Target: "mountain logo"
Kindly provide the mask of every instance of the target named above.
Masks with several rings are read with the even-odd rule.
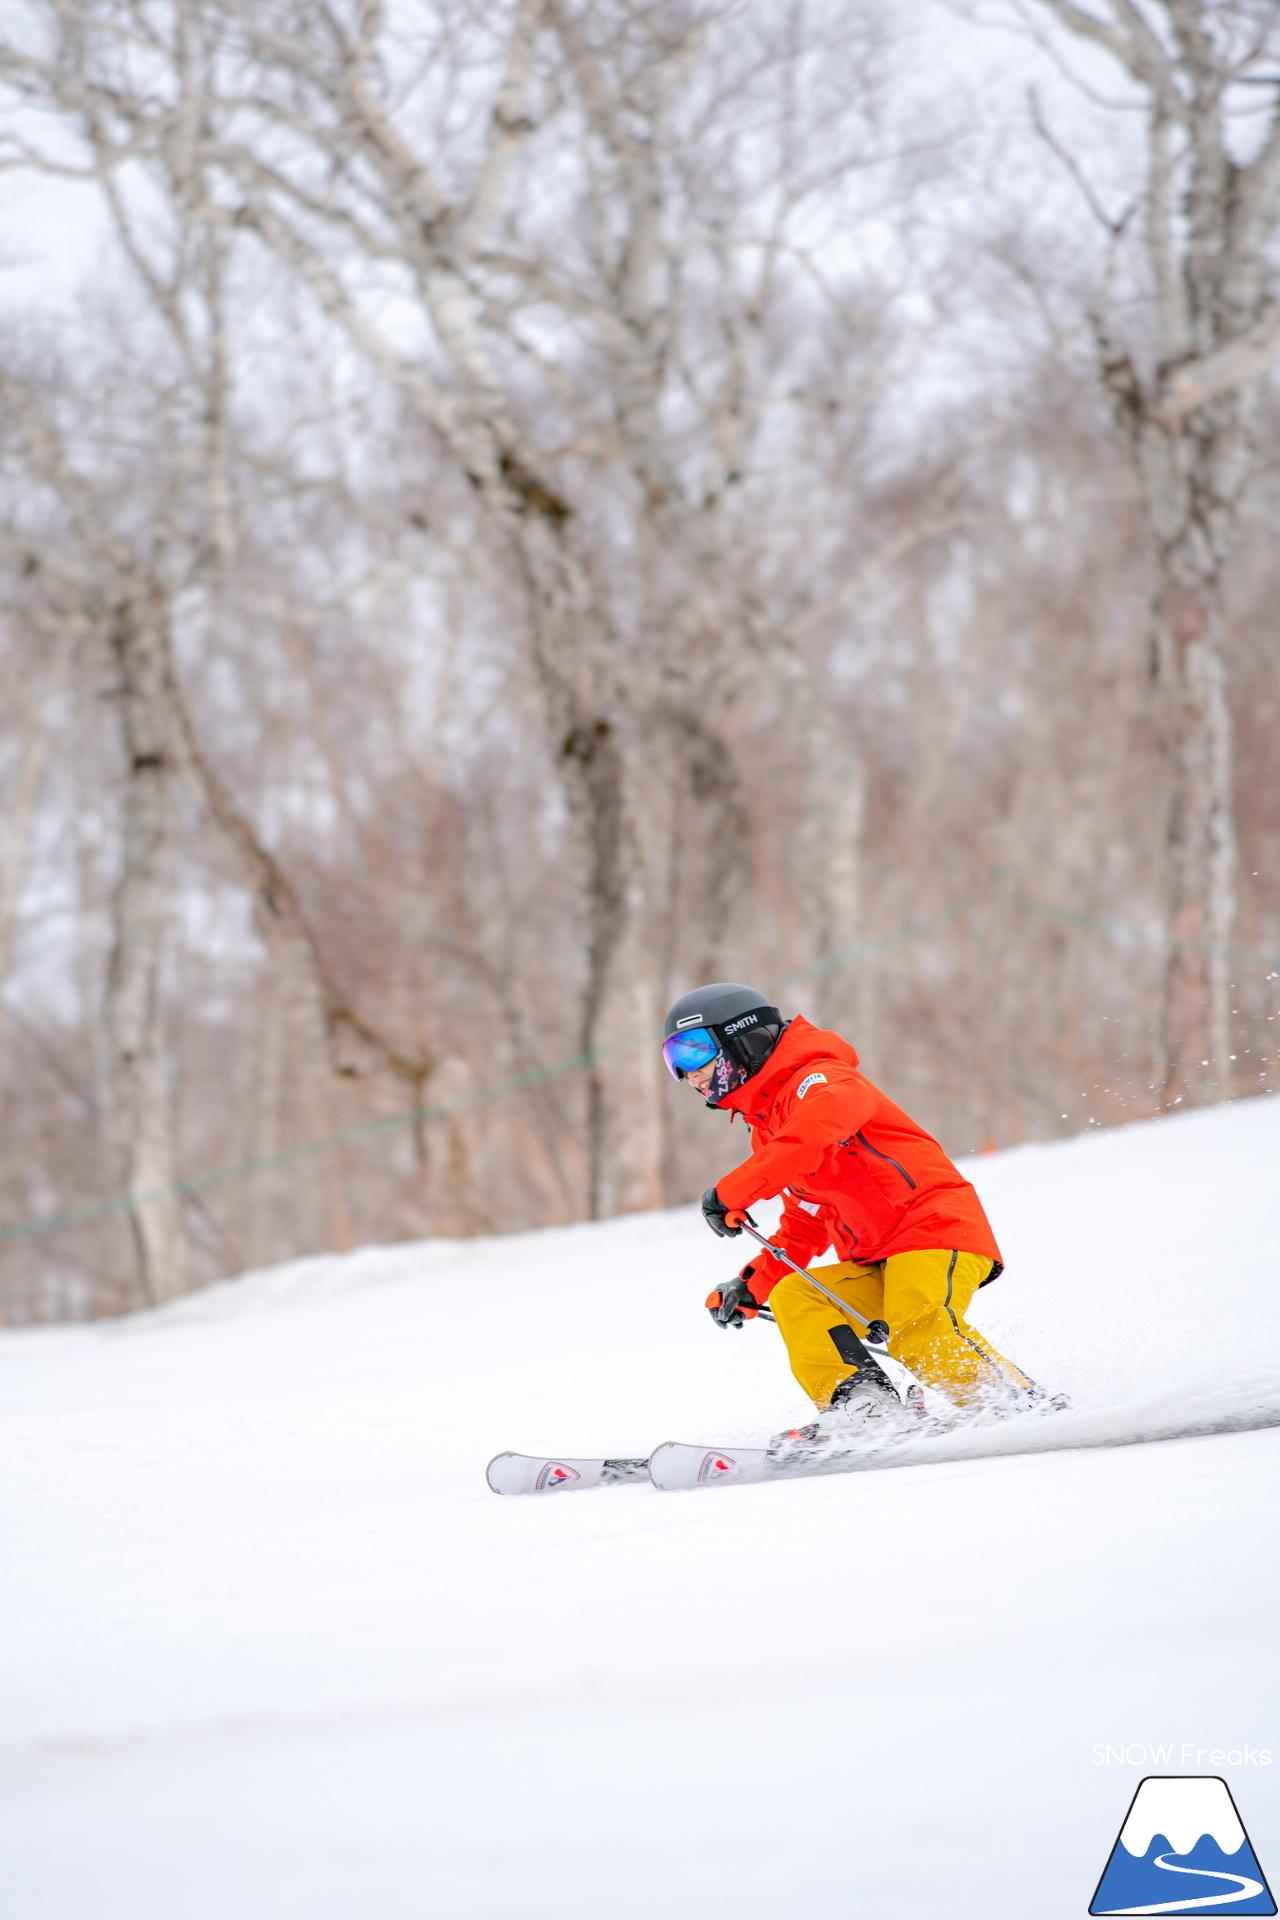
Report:
[[[1145,1777],[1139,1784],[1088,1911],[1092,1915],[1276,1915],[1277,1909],[1225,1781],[1216,1776]]]
[[[579,1480],[581,1476],[575,1469],[559,1462],[548,1461],[543,1467],[537,1478],[535,1491],[546,1490],[570,1484]]]

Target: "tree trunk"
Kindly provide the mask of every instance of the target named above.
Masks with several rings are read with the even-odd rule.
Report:
[[[823,701],[803,661],[792,659],[785,713],[805,777],[802,820],[795,849],[796,874],[808,924],[810,950],[817,968],[813,997],[818,1022],[826,1027],[847,1024],[857,1002],[858,975],[841,961],[864,934],[861,911],[860,854],[866,786],[859,754]]]
[[[1169,784],[1166,860],[1168,951],[1161,1008],[1167,1102],[1219,1099],[1230,1087],[1229,945],[1234,909],[1231,723],[1225,681],[1222,596],[1225,567],[1244,489],[1255,461],[1246,430],[1247,389],[1270,365],[1280,338],[1280,309],[1271,292],[1274,244],[1280,213],[1280,97],[1271,96],[1248,162],[1239,159],[1237,84],[1262,84],[1279,50],[1275,7],[1260,9],[1245,41],[1231,10],[1204,0],[1165,0],[1146,10],[1127,0],[1112,0],[1102,15],[1074,0],[1045,0],[1069,31],[1106,49],[1147,95],[1143,243],[1149,281],[1150,377],[1139,377],[1132,353],[1113,344],[1106,318],[1095,312],[1103,382],[1130,437],[1158,567],[1153,616],[1153,671]],[[1112,257],[1128,220],[1107,223]]]
[[[423,1174],[421,1211],[425,1216],[425,1231],[433,1236],[464,1237],[492,1230],[491,1222],[480,1204],[477,1182],[478,1147],[475,1109],[466,1102],[477,1089],[473,1066],[459,1055],[444,1056],[432,1077],[431,1105],[454,1108],[423,1121],[419,1127],[419,1159]]]
[[[587,1062],[587,1215],[589,1219],[661,1204],[661,1133],[656,1040],[650,1044],[656,1015],[656,943],[647,938],[645,870],[637,730],[642,734],[634,687],[612,649],[566,523],[568,515],[533,482],[524,498],[515,494],[510,461],[500,487],[491,489],[490,501],[518,548],[526,575],[536,666],[582,861],[587,970],[582,992],[579,1037]]]
[[[21,683],[24,662],[15,663],[15,684],[7,692],[21,716],[21,745],[13,793],[5,816],[3,841],[0,845],[0,1061],[4,1056],[8,1022],[4,993],[13,966],[18,934],[18,913],[34,819],[54,738],[54,709],[66,686],[72,650],[65,641],[58,645],[46,685],[33,694]]]
[[[282,1010],[271,981],[260,992],[255,1038],[253,1116],[250,1157],[257,1162],[268,1162],[279,1152],[285,1035]],[[273,1186],[265,1169],[248,1180],[247,1215],[245,1238],[247,1264],[252,1270],[265,1265],[270,1261],[273,1243],[271,1231]]]
[[[1219,598],[1212,581],[1198,578],[1190,555],[1175,550],[1161,555],[1161,576],[1154,614],[1154,666],[1169,779],[1166,855],[1169,947],[1163,983],[1162,1044],[1166,1065],[1165,1100],[1202,1104],[1230,1091],[1229,963],[1226,956],[1234,915],[1234,834],[1232,800],[1232,724],[1228,705]]]
[[[628,786],[623,747],[611,722],[600,719],[571,729],[563,746],[571,802],[586,848],[587,973],[582,1002],[580,1045],[587,1056],[588,1156],[587,1216],[594,1219],[659,1205],[661,1193],[661,1147],[656,1064],[658,1042],[652,1035],[656,1005],[652,947],[644,936],[645,896],[637,831],[628,814]]]
[[[114,935],[105,1002],[111,1130],[126,1195],[141,1295],[150,1306],[182,1292],[186,1281],[186,1247],[174,1182],[170,1103],[161,1036],[160,977],[172,902],[168,855],[176,765],[171,736],[164,609],[151,594],[123,604],[116,612],[110,637],[120,674],[118,693],[125,776],[122,812],[122,869],[113,904]]]
[[[316,1047],[316,1029],[307,1004],[294,1005],[289,981],[282,981],[286,1027],[300,1086],[300,1104],[306,1133],[309,1141],[328,1141],[337,1131],[331,1084],[322,1053]],[[327,1146],[317,1155],[323,1212],[322,1229],[326,1250],[339,1253],[349,1252],[354,1244],[341,1147]]]
[[[1164,422],[1149,405],[1131,414],[1146,517],[1155,548],[1156,576],[1152,612],[1152,668],[1167,781],[1165,876],[1168,945],[1163,978],[1160,1042],[1165,1064],[1165,1103],[1206,1104],[1230,1092],[1230,969],[1227,957],[1235,911],[1232,733],[1224,654],[1223,571],[1230,547],[1233,508],[1247,460],[1241,399],[1232,395],[1198,411],[1192,424]]]

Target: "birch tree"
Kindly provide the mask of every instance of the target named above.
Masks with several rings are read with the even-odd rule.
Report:
[[[1212,1100],[1230,1087],[1230,958],[1236,882],[1232,779],[1232,726],[1224,651],[1224,593],[1244,490],[1257,463],[1251,436],[1251,392],[1280,349],[1276,246],[1280,222],[1280,15],[1270,0],[1104,0],[1093,10],[1069,0],[1037,0],[1061,25],[1117,62],[1142,97],[1146,134],[1143,177],[1136,205],[1110,222],[1112,271],[1132,214],[1138,214],[1146,291],[1139,327],[1125,327],[1113,278],[1094,313],[1101,376],[1132,449],[1155,561],[1155,589],[1151,615],[1151,672],[1160,714],[1169,793],[1166,835],[1167,959],[1162,1006],[1167,1102]]]
[[[170,600],[163,550],[137,551],[114,524],[94,481],[70,458],[50,410],[40,404],[29,375],[0,364],[0,392],[12,412],[27,485],[57,503],[71,538],[66,542],[32,524],[30,512],[16,513],[0,533],[0,546],[26,575],[45,578],[65,635],[79,627],[97,635],[115,665],[111,699],[118,717],[121,767],[120,866],[112,906],[113,938],[104,998],[109,1126],[127,1206],[142,1297],[154,1305],[183,1289],[187,1253],[176,1194],[161,982],[174,898],[172,832],[181,772],[169,687]]]
[[[128,166],[146,163],[190,238],[183,259],[219,261],[225,236],[252,234],[308,289],[337,332],[426,425],[482,507],[520,603],[544,704],[547,745],[573,819],[584,912],[580,1042],[588,1061],[589,1213],[653,1204],[659,1196],[658,1085],[653,1057],[627,1044],[652,1024],[665,986],[653,927],[673,884],[663,833],[682,874],[683,967],[720,972],[743,937],[753,893],[750,811],[737,733],[753,707],[779,715],[808,790],[799,808],[791,858],[807,940],[825,962],[857,937],[861,769],[805,657],[742,564],[751,521],[739,503],[780,396],[769,360],[781,263],[797,256],[816,194],[867,155],[855,98],[834,145],[808,155],[810,99],[797,77],[813,67],[815,24],[804,15],[741,42],[735,9],[712,4],[682,15],[625,0],[597,9],[532,1],[472,17],[424,14],[418,41],[382,6],[239,5],[163,10],[118,4],[87,24],[68,0],[46,0],[56,52],[33,76],[87,126],[128,253],[179,341],[192,330],[176,286],[149,262],[124,186]],[[222,334],[214,323],[189,355],[209,395],[208,469],[227,500]],[[762,111],[776,123],[774,172],[744,163]],[[560,245],[530,187],[536,168],[567,183],[548,197],[565,224]],[[627,548],[648,554],[640,618],[627,608]],[[717,310],[696,339],[697,277],[718,279]],[[475,72],[495,73],[487,109]],[[823,28],[834,60],[845,34]]]
[[[251,228],[310,287],[325,313],[430,427],[482,503],[522,587],[530,646],[544,695],[548,743],[577,831],[586,919],[581,1041],[588,1060],[589,1213],[653,1204],[658,1196],[658,1109],[654,1059],[624,1045],[654,1021],[664,986],[654,932],[674,879],[663,858],[662,824],[677,846],[685,964],[704,977],[728,966],[745,933],[755,892],[749,803],[739,736],[753,703],[791,736],[791,760],[806,784],[790,856],[809,950],[824,964],[857,939],[862,770],[805,655],[752,580],[750,511],[739,500],[766,454],[785,376],[772,363],[780,294],[815,241],[814,204],[849,172],[880,159],[847,24],[830,30],[804,8],[776,34],[717,4],[680,13],[623,0],[604,7],[523,3],[488,16],[475,44],[500,69],[483,131],[463,172],[432,102],[471,85],[442,15],[426,32],[435,74],[417,92],[404,81],[409,50],[382,6],[326,12],[226,5],[252,76],[220,97],[216,154],[241,226]],[[423,331],[405,348],[368,296],[381,285],[411,299]],[[813,90],[815,38],[849,86]],[[761,114],[774,128],[757,160]]]
[[[396,54],[385,45],[386,11],[379,6],[327,11],[225,7],[221,17],[235,26],[248,70],[216,149],[224,184],[208,213],[250,230],[309,287],[325,314],[433,432],[483,505],[521,589],[554,759],[560,771],[583,863],[586,964],[579,1038],[588,1061],[589,1213],[653,1205],[659,1196],[656,1085],[652,1061],[626,1045],[653,1015],[643,916],[642,841],[628,671],[582,549],[575,507],[517,405],[471,277],[531,132],[539,8],[524,0],[498,26],[501,71],[477,159],[460,184],[446,154],[413,142],[398,123]],[[361,276],[390,266],[403,270],[429,345],[403,346],[361,298]]]
[[[816,181],[832,196],[846,175],[883,158],[862,117],[877,104],[849,51],[860,40],[857,15],[832,34],[803,8],[774,27],[711,8],[675,29],[661,9],[624,5],[585,9],[557,0],[545,12],[563,55],[566,85],[582,116],[580,243],[557,258],[490,252],[483,261],[501,287],[504,271],[536,301],[588,325],[606,370],[609,418],[653,567],[643,641],[652,732],[667,744],[662,763],[692,872],[683,876],[682,904],[693,931],[683,954],[695,977],[717,977],[741,946],[756,894],[749,789],[738,740],[742,710],[766,686],[805,786],[791,855],[811,954],[820,964],[854,943],[862,906],[857,878],[863,770],[790,626],[765,599],[750,556],[759,536],[743,493],[768,461],[767,443],[795,367],[775,336],[779,307],[823,245],[812,233]],[[837,114],[828,117],[803,69],[820,42],[849,88]],[[580,415],[579,441],[591,432]]]
[[[90,23],[76,6],[52,0],[37,11],[48,34],[43,54],[0,49],[0,67],[15,100],[57,107],[75,148],[9,136],[6,163],[94,186],[101,192],[143,308],[141,331],[160,327],[166,346],[156,373],[132,359],[136,401],[155,398],[157,381],[167,382],[177,439],[151,448],[160,467],[127,503],[149,520],[155,555],[142,601],[130,591],[110,635],[121,669],[125,747],[140,784],[125,810],[126,875],[146,875],[122,883],[121,904],[160,941],[164,827],[175,770],[191,783],[230,852],[253,904],[255,925],[273,962],[294,1039],[312,1133],[322,1137],[335,1130],[330,1082],[378,1075],[398,1083],[417,1107],[436,1061],[405,1056],[354,1008],[333,977],[293,886],[204,746],[175,664],[173,602],[184,593],[225,600],[249,496],[234,480],[234,376],[228,338],[228,277],[231,243],[225,223],[206,218],[208,156],[199,134],[213,48],[191,8],[176,5],[158,25],[146,8],[124,4]],[[46,422],[28,450],[43,478],[72,512],[85,578],[103,587],[103,568],[136,566],[125,541],[96,539],[111,515]],[[118,941],[107,1004],[109,1026],[138,1028],[140,1005],[152,1002],[127,984],[136,970],[127,956],[142,949],[134,938]],[[346,1206],[335,1162],[325,1158],[330,1244],[350,1244]],[[140,206],[131,171],[147,165],[160,198]]]

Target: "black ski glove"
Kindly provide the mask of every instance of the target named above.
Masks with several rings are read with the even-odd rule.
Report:
[[[741,1328],[746,1318],[755,1318],[759,1310],[759,1303],[751,1293],[748,1282],[753,1269],[749,1267],[725,1286],[708,1297],[707,1305],[716,1324],[720,1326]]]
[[[736,1210],[727,1209],[719,1199],[715,1187],[704,1191],[701,1204],[704,1220],[719,1237],[736,1237],[742,1233],[741,1216]]]

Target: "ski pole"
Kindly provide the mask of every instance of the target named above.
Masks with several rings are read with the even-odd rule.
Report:
[[[890,1330],[886,1322],[878,1319],[869,1322],[854,1309],[814,1278],[812,1274],[799,1266],[784,1252],[759,1233],[748,1214],[743,1214],[743,1227],[761,1246],[829,1300],[843,1314],[854,1320],[864,1329],[870,1346],[883,1347],[889,1338]]]

